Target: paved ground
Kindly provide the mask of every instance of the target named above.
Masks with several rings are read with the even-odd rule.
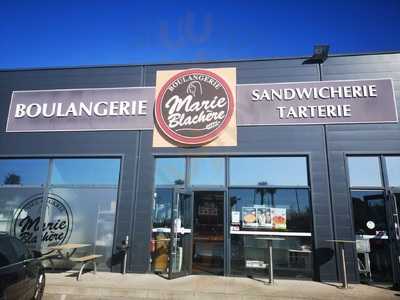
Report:
[[[190,276],[170,281],[152,274],[130,274],[124,275],[112,273],[100,273],[95,274],[85,273],[78,283],[72,273],[47,274],[45,295],[44,300],[52,300],[99,299],[103,300],[110,299],[122,300],[131,299],[200,299],[205,300],[212,299],[225,300],[223,299],[236,300],[289,299],[321,299],[325,300],[334,299],[344,300],[349,299],[375,300],[386,299],[400,299],[400,292],[381,287],[374,287],[360,284],[352,285],[346,290],[339,288],[340,284],[320,283],[311,281],[289,280],[277,280],[274,286],[266,285],[264,279],[259,280],[246,278],[211,276]]]

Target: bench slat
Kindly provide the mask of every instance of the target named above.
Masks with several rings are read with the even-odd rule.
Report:
[[[90,261],[103,256],[104,255],[93,254],[95,255],[90,255],[82,257],[74,257],[70,258],[71,261],[78,262],[85,262]]]
[[[59,255],[54,253],[49,253],[51,254],[42,255],[38,258],[40,259],[44,259],[42,260],[47,259],[54,259],[59,258]]]

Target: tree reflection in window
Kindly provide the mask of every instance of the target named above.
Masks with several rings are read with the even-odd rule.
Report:
[[[11,173],[8,173],[4,180],[4,184],[7,185],[17,185],[21,184],[21,177],[19,175]]]
[[[154,202],[153,219],[153,228],[169,228],[171,224],[171,219],[172,199],[174,194],[172,189],[156,189]]]
[[[5,159],[0,159],[0,184],[7,185],[42,186],[46,184],[49,164],[49,159],[31,159],[27,158],[19,159],[7,159],[3,158]]]

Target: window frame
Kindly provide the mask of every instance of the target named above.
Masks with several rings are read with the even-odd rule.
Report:
[[[124,168],[126,161],[126,154],[122,153],[105,154],[95,153],[89,154],[62,154],[64,155],[57,154],[53,155],[49,154],[41,155],[0,155],[0,159],[48,159],[48,166],[46,182],[44,185],[37,186],[17,185],[0,185],[0,189],[11,188],[26,188],[39,187],[43,189],[43,199],[46,199],[51,188],[83,188],[83,185],[51,185],[50,181],[52,169],[52,162],[56,159],[119,159],[119,170],[118,181],[116,185],[85,185],[86,188],[115,188],[117,193],[116,201],[115,220],[114,219],[113,238],[112,248],[113,250],[117,242],[117,221],[119,217],[119,207],[121,200],[121,193]],[[45,205],[42,206],[41,217],[41,222],[40,229],[42,227],[45,211]],[[36,248],[41,249],[41,242],[39,238]],[[45,201],[42,201],[44,205]]]
[[[217,191],[225,191],[226,202],[227,218],[226,223],[229,228],[230,225],[230,201],[229,190],[232,188],[239,188],[243,189],[264,187],[265,188],[290,189],[304,189],[308,190],[311,213],[311,232],[303,233],[299,233],[299,236],[306,236],[313,237],[314,229],[314,219],[312,195],[311,169],[310,158],[311,153],[289,153],[281,154],[259,153],[255,154],[226,153],[222,154],[199,155],[191,154],[182,155],[178,154],[167,154],[169,155],[157,154],[153,154],[154,163],[153,180],[153,195],[156,191],[156,189],[170,189],[175,190],[183,189],[193,191],[200,191],[204,190]],[[264,186],[256,185],[229,185],[229,178],[230,164],[229,159],[233,157],[237,158],[244,157],[303,157],[306,161],[306,168],[308,185],[304,186],[297,186],[268,185]],[[225,161],[225,186],[193,186],[189,184],[190,178],[190,158],[204,158],[222,157]],[[185,181],[183,185],[156,185],[155,180],[156,170],[155,161],[159,158],[179,158],[185,158],[186,168],[185,177]],[[270,235],[280,235],[284,236],[285,232],[264,231],[257,234]],[[286,235],[295,235],[295,232],[286,232]],[[150,230],[152,233],[153,225],[153,215]],[[155,204],[155,199],[153,197],[152,202],[152,208]],[[232,234],[228,227],[227,234]]]
[[[224,265],[224,275],[231,275],[231,242],[230,219],[231,215],[230,210],[230,200],[229,188],[258,188],[261,186],[231,186],[229,183],[229,159],[235,157],[304,157],[306,160],[307,186],[265,186],[266,188],[303,189],[307,189],[309,194],[310,207],[311,211],[311,231],[303,234],[292,232],[287,233],[283,232],[258,232],[257,234],[265,235],[298,236],[310,238],[313,252],[312,257],[314,257],[315,244],[313,202],[313,183],[311,179],[312,170],[311,161],[312,152],[293,152],[277,153],[259,152],[255,153],[243,152],[239,152],[231,153],[230,151],[223,153],[214,152],[210,153],[192,153],[188,152],[178,153],[173,153],[163,152],[153,154],[154,163],[152,196],[158,188],[165,188],[175,190],[183,189],[193,191],[225,191],[224,213],[225,217],[224,224],[225,228],[224,231],[225,241],[224,246],[225,256]],[[190,186],[188,181],[190,163],[189,160],[193,157],[223,157],[225,160],[225,184],[223,187],[219,186]],[[155,181],[155,160],[158,158],[175,158],[182,157],[186,159],[186,163],[185,184],[180,186],[172,185],[160,185],[156,186]],[[152,234],[153,224],[153,216],[149,228],[150,235]],[[153,209],[154,207],[154,197],[151,198]],[[149,250],[149,256],[152,254]],[[251,235],[248,231],[246,234]],[[313,266],[313,273],[314,271],[314,264]]]

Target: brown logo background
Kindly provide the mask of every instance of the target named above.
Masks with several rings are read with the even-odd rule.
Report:
[[[237,145],[236,136],[236,70],[232,68],[223,68],[219,69],[193,69],[181,71],[157,71],[156,100],[154,112],[156,124],[153,135],[153,147],[192,146],[196,145],[215,146],[233,146]]]

